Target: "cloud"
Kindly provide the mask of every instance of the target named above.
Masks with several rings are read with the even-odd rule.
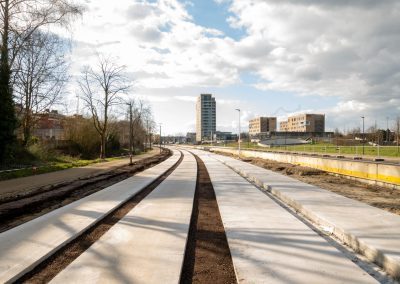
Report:
[[[173,98],[177,100],[189,102],[195,102],[197,101],[197,97],[195,96],[174,96]]]
[[[400,23],[400,1],[350,1],[284,0],[248,1],[232,0],[230,11],[236,15],[230,19],[232,26],[246,28],[248,35],[239,45],[248,42],[247,49],[251,50],[259,48],[259,52],[240,52],[240,47],[236,50],[240,58],[237,62],[254,62],[250,65],[238,64],[238,68],[250,68],[263,79],[254,86],[263,90],[284,91],[301,95],[335,96],[341,99],[336,108],[342,111],[357,112],[368,111],[370,105],[380,106],[382,110],[393,112],[396,107],[388,105],[386,101],[399,98],[400,80],[400,34],[398,30]],[[257,36],[257,42],[248,40]]]
[[[312,95],[337,98],[337,104],[323,110],[337,123],[341,123],[340,117],[358,116],[363,113],[372,117],[384,112],[394,116],[399,110],[400,76],[400,34],[397,30],[400,25],[400,2],[395,0],[376,1],[372,0],[267,0],[263,1],[247,0],[213,0],[230,10],[227,21],[233,28],[242,29],[246,33],[238,40],[226,36],[224,31],[198,25],[188,11],[189,1],[167,0],[120,0],[116,1],[92,0],[88,2],[88,10],[75,25],[71,74],[77,74],[83,64],[95,63],[95,52],[117,54],[120,62],[127,65],[129,73],[136,82],[135,86],[143,93],[151,95],[150,101],[164,103],[164,98],[154,94],[168,90],[234,86],[242,84],[241,75],[249,72],[258,77],[252,87],[265,91],[276,91],[303,96]],[[194,101],[193,92],[191,96],[171,94],[172,98],[181,103]],[[234,106],[238,102],[224,98],[217,101],[221,108]],[[321,108],[316,104],[315,112]],[[230,124],[230,119],[224,125]]]

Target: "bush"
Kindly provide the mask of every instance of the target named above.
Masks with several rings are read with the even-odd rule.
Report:
[[[7,147],[7,151],[5,156],[3,160],[2,160],[0,164],[0,168],[11,168],[15,166],[22,165],[29,165],[34,164],[38,162],[38,158],[19,143],[15,143],[11,146]]]
[[[56,150],[52,149],[48,147],[42,143],[38,143],[31,145],[27,148],[29,152],[39,160],[44,161],[57,161],[59,155]]]

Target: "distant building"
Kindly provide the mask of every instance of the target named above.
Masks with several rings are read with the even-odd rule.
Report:
[[[321,132],[319,133],[325,132],[325,114],[301,114],[297,115],[288,117],[288,120],[280,122],[280,131],[289,132]]]
[[[232,132],[226,132],[216,131],[215,135],[213,140],[220,141],[236,141],[238,139],[238,135],[236,134],[232,134]]]
[[[288,131],[288,121],[281,121],[280,124],[280,128],[279,126],[280,131]]]
[[[216,102],[214,97],[210,94],[202,94],[197,98],[196,109],[196,141],[199,142],[207,140],[211,140],[216,131]]]
[[[256,117],[258,118],[251,119],[249,122],[249,135],[252,136],[257,135],[260,133],[265,132],[276,131],[277,125],[277,121],[276,117]]]
[[[186,143],[195,143],[196,141],[196,133],[194,132],[188,132],[186,135]]]
[[[162,139],[163,142],[169,144],[181,144],[186,143],[186,136],[182,136],[178,135],[177,136],[173,136],[167,135],[169,136],[163,136]]]
[[[63,121],[64,123],[65,116],[61,114],[56,110],[46,110],[46,112],[35,115],[37,120],[35,129],[34,130],[34,136],[36,136],[42,140],[65,140]]]

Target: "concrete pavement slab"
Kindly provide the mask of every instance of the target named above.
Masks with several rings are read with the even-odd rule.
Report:
[[[196,184],[197,166],[195,159],[191,154],[186,153],[182,162],[178,168],[152,192],[87,250],[51,281],[53,283],[178,283],[184,256],[186,241],[190,223]]]
[[[371,261],[376,263],[385,269],[388,273],[397,278],[400,278],[400,216],[368,205],[360,202],[302,182],[286,176],[231,158],[219,155],[213,156],[228,165],[260,186],[270,190],[272,193],[314,222],[320,225],[327,231],[331,232],[342,241],[352,247],[354,250],[363,254]]]
[[[224,225],[236,272],[238,281],[242,283],[377,283],[374,279],[316,233],[293,215],[284,209],[238,174],[204,152],[194,152],[199,154],[207,168],[215,191],[222,220]]]
[[[53,253],[59,248],[75,238],[83,231],[97,222],[118,206],[155,180],[173,166],[180,159],[180,153],[175,150],[173,156],[163,162],[136,175],[61,208],[0,234],[0,282],[2,283],[14,280],[30,270],[47,257]]]

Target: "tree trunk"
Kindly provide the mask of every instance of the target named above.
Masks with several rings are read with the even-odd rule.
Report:
[[[12,95],[12,90],[10,84],[11,71],[9,61],[9,51],[8,47],[9,33],[9,0],[5,0],[3,5],[4,5],[3,25],[4,29],[2,36],[2,42],[0,58],[0,159],[3,159],[8,146],[13,144],[12,143],[15,139],[14,131],[16,127],[17,121],[15,115],[14,105]]]
[[[24,147],[28,146],[29,142],[31,138],[31,131],[30,127],[26,125],[26,127],[24,124],[23,131],[23,140],[22,142]]]
[[[103,134],[101,134],[101,142],[100,155],[100,159],[105,159],[106,155],[106,136],[103,132]]]
[[[32,120],[29,114],[26,113],[23,119],[22,127],[23,129],[23,140],[22,142],[24,147],[28,146],[30,140],[32,135],[31,131],[32,127],[32,123],[31,122]]]

